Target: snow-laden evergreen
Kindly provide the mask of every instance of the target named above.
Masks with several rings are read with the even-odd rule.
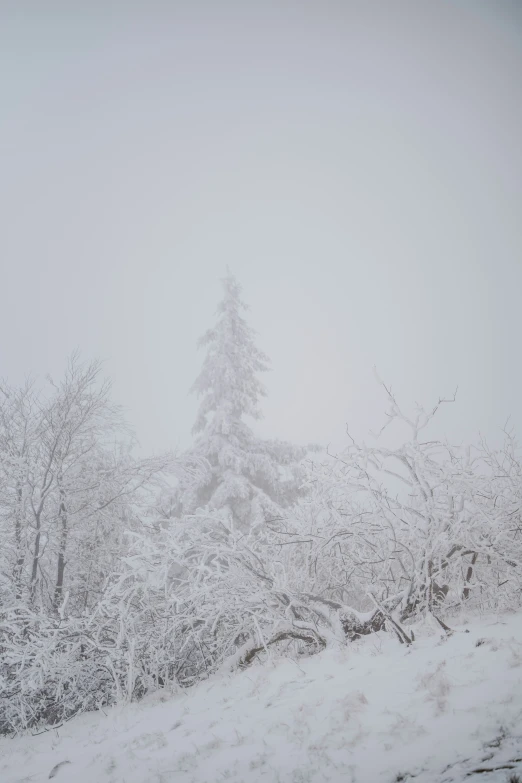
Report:
[[[383,428],[372,446],[350,439],[345,450],[320,464],[314,459],[306,476],[299,461],[305,449],[257,438],[244,419],[258,419],[263,388],[257,375],[267,369],[268,360],[255,346],[254,333],[245,320],[240,288],[229,274],[216,326],[203,337],[207,357],[193,389],[201,398],[193,448],[178,461],[169,456],[132,458],[128,434],[99,374],[99,364],[81,365],[73,356],[63,380],[46,391],[30,384],[20,388],[0,384],[0,717],[0,733],[11,734],[60,726],[78,713],[139,700],[152,691],[194,687],[203,680],[283,656],[296,660],[345,648],[387,632],[414,658],[425,633],[443,634],[440,644],[451,644],[462,613],[520,612],[522,589],[522,546],[521,542],[522,454],[511,430],[498,450],[483,442],[455,447],[432,431],[443,401],[409,415],[383,383],[388,403],[387,426],[397,428],[389,445],[382,438]],[[179,476],[178,519],[169,526],[157,505],[170,471]]]
[[[193,515],[199,509],[224,512],[235,527],[243,531],[251,530],[267,520],[276,517],[298,497],[302,474],[299,464],[306,454],[307,449],[277,440],[262,440],[255,435],[245,418],[257,420],[262,417],[259,401],[267,393],[257,374],[269,370],[269,359],[255,345],[255,332],[241,314],[249,308],[241,299],[241,286],[230,272],[223,280],[224,296],[217,309],[218,319],[216,325],[205,333],[199,345],[208,349],[201,371],[191,389],[201,400],[193,432],[196,437],[195,443],[185,456],[186,464],[197,463],[200,467],[195,477],[190,471],[181,483],[177,497],[177,515]]]

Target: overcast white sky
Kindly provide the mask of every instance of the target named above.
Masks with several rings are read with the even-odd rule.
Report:
[[[211,324],[220,289],[218,281],[229,264],[242,283],[260,345],[273,359],[261,433],[304,442],[338,440],[348,420],[358,434],[381,424],[384,402],[371,375],[373,364],[406,402],[431,401],[459,386],[458,404],[441,419],[442,428],[456,440],[481,430],[492,436],[510,412],[522,431],[522,141],[522,4],[514,0],[439,0],[332,2],[208,1],[112,3],[105,0],[61,3],[0,1],[0,211],[0,375],[17,382],[27,374],[61,373],[67,355],[78,346],[86,358],[103,357],[117,400],[123,404],[146,450],[188,445],[197,402],[187,392],[201,365],[196,339]]]

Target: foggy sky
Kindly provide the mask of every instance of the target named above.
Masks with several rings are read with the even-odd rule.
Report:
[[[85,358],[101,357],[114,383],[114,392],[147,451],[188,445],[197,402],[187,394],[204,357],[196,351],[197,338],[212,324],[227,264],[242,282],[260,347],[271,357],[273,370],[265,379],[269,392],[259,433],[303,442],[339,440],[347,420],[358,435],[382,424],[385,402],[372,376],[373,364],[405,403],[431,402],[460,386],[456,405],[442,414],[441,429],[454,439],[472,437],[479,429],[492,438],[510,413],[522,432],[520,339],[522,335],[522,12],[517,1],[437,0],[430,2],[197,2],[0,2],[1,210],[0,375],[19,382],[27,373],[61,375],[67,355],[78,346]]]

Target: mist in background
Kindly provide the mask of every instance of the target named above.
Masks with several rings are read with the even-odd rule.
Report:
[[[264,2],[36,3],[0,2],[1,232],[0,374],[17,383],[27,375],[62,374],[66,356],[78,346],[85,358],[101,357],[114,383],[114,398],[123,404],[145,450],[188,446],[197,402],[187,394],[204,357],[195,350],[198,337],[212,324],[227,264],[242,283],[260,348],[272,358],[260,434],[302,442],[341,442],[346,421],[359,437],[383,423],[386,400],[373,378],[373,365],[407,406],[417,401],[429,404],[459,388],[456,406],[445,408],[439,425],[450,438],[496,437],[508,414],[522,431],[520,339],[522,332],[522,6],[515,2]]]

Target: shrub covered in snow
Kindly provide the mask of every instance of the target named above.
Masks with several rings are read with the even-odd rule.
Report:
[[[410,625],[424,618],[449,634],[453,615],[465,606],[478,611],[518,609],[522,592],[522,462],[513,434],[507,431],[504,447],[494,450],[485,443],[459,448],[425,434],[443,400],[431,410],[405,414],[388,388],[388,423],[371,445],[351,441],[343,453],[303,466],[304,449],[280,442],[258,440],[243,418],[257,418],[263,389],[255,375],[267,366],[243,317],[239,285],[228,275],[217,325],[203,338],[209,352],[194,389],[201,395],[194,447],[177,463],[177,485],[164,487],[163,472],[174,464],[169,457],[135,459],[118,409],[110,401],[108,384],[98,384],[99,364],[83,366],[73,356],[63,381],[44,394],[31,387],[0,389],[0,732],[12,732],[46,723],[54,725],[80,711],[137,698],[159,687],[190,686],[219,669],[243,667],[271,654],[306,655],[385,629],[406,645],[415,641]],[[407,435],[385,446],[383,430],[398,424]]]

